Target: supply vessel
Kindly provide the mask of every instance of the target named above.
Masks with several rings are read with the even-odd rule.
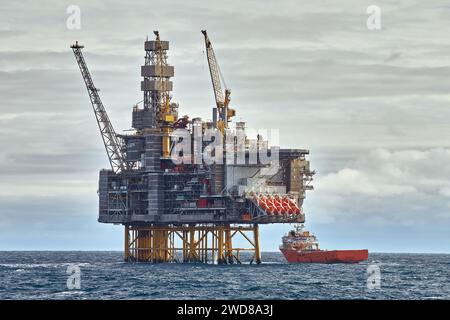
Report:
[[[282,237],[282,245],[280,246],[280,250],[283,254],[288,262],[293,263],[357,263],[368,259],[368,250],[365,249],[361,250],[320,250],[316,236],[304,229],[304,224],[297,224],[293,230],[292,230],[286,235]]]

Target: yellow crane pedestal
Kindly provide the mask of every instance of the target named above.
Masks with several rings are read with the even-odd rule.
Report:
[[[249,259],[251,263],[255,263],[259,264],[261,261],[258,226],[257,224],[249,225],[232,225],[228,224],[220,225],[197,225],[167,225],[163,226],[153,225],[125,225],[125,246],[124,257],[125,261],[161,263],[177,262],[182,263],[192,262],[226,264],[241,263],[243,259]],[[239,237],[250,245],[246,248],[237,248],[233,247],[233,240]],[[245,256],[240,253],[245,251],[253,253]]]

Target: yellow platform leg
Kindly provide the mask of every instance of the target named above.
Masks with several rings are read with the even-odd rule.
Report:
[[[255,260],[257,264],[260,264],[261,262],[261,258],[259,240],[259,226],[256,224],[254,224],[254,236],[255,254]]]
[[[124,255],[124,261],[129,261],[130,251],[129,234],[129,226],[127,225],[125,225],[125,238]]]
[[[175,225],[159,226],[151,225],[141,226],[125,225],[124,260],[129,261],[161,263],[168,262],[199,262],[208,263],[210,259],[214,263],[222,264],[233,263],[241,263],[239,254],[243,251],[250,251],[254,253],[251,262],[260,263],[261,261],[258,225],[236,225],[232,226],[228,225]],[[233,239],[240,235],[250,244],[249,248],[239,248],[233,247]],[[177,256],[181,253],[181,259]]]

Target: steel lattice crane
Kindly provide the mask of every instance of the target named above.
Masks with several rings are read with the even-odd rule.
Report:
[[[116,173],[125,170],[126,167],[123,154],[121,148],[121,144],[119,138],[116,134],[100,98],[98,92],[100,90],[95,87],[86,64],[81,50],[85,46],[79,45],[78,42],[71,46],[78,64],[87,89],[102,138],[113,172]]]
[[[225,90],[223,93],[221,82],[221,77],[224,83],[218,63],[210,40],[207,34],[206,30],[201,30],[202,34],[204,35],[207,57],[211,78],[213,86],[216,104],[216,107],[213,112],[213,119],[215,123],[217,118],[217,126],[221,132],[228,127],[228,123],[229,119],[235,115],[235,110],[228,107],[230,100],[230,96],[231,92],[226,86],[224,82]]]

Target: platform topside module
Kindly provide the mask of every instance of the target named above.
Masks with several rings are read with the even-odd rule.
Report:
[[[145,63],[141,68],[143,99],[142,107],[135,105],[132,110],[132,134],[116,134],[98,94],[98,90],[94,85],[81,51],[83,47],[76,43],[72,48],[84,79],[112,169],[101,169],[99,180],[99,222],[124,224],[127,231],[142,228],[151,233],[151,228],[184,228],[188,226],[228,227],[232,224],[253,224],[257,229],[257,224],[303,222],[305,218],[302,209],[305,191],[312,189],[311,183],[313,174],[305,157],[309,152],[303,149],[280,149],[275,146],[268,147],[268,142],[259,135],[253,139],[247,136],[244,122],[236,122],[231,129],[231,119],[236,113],[229,105],[231,92],[228,88],[222,90],[219,67],[207,32],[203,31],[209,66],[216,104],[213,108],[212,121],[204,121],[199,118],[179,117],[177,103],[172,102],[172,78],[174,74],[174,67],[168,64],[167,55],[170,42],[160,40],[159,33],[155,31],[155,40],[145,40]],[[150,248],[148,260],[154,259],[156,251]],[[170,253],[165,252],[158,259],[165,262]],[[162,236],[163,242],[169,242],[170,229],[168,234]],[[126,251],[132,241],[126,239]],[[216,243],[220,240],[216,231]],[[209,158],[202,157],[209,152]],[[150,235],[149,241],[155,241]]]

